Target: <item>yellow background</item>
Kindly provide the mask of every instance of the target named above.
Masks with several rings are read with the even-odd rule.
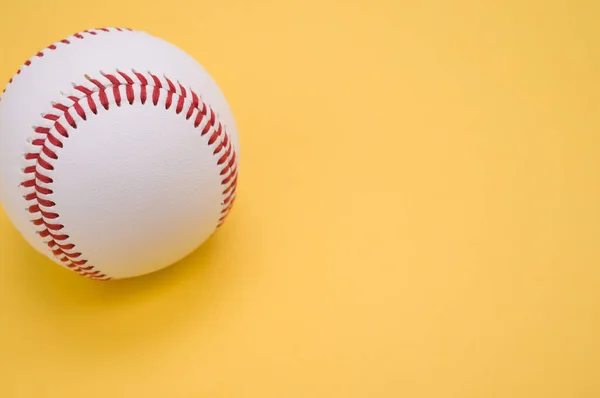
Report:
[[[160,273],[137,279],[107,283],[91,282],[60,268],[31,250],[0,211],[0,398],[160,397],[171,398],[429,397],[434,398],[594,398],[600,396],[600,145],[599,131],[600,3],[592,1],[405,1],[401,0],[209,1],[0,1],[0,78],[6,82],[23,61],[45,46],[79,30],[105,26],[124,26],[148,31],[185,49],[209,70],[228,97],[241,131],[242,159],[238,201],[224,228],[190,258]]]

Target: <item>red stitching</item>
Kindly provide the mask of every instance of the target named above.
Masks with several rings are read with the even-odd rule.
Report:
[[[38,52],[35,56],[28,60],[18,69],[13,77],[9,81],[6,87],[5,87],[0,95],[0,102],[3,95],[14,80],[16,76],[22,73],[26,67],[29,67],[36,58],[42,58],[49,52],[57,50],[62,46],[71,44],[74,39],[71,38],[84,39],[85,35],[94,36],[99,33],[122,32],[128,31],[129,32],[133,32],[133,30],[129,28],[123,28],[119,27],[111,28],[104,27],[95,29],[87,30],[73,34],[72,36],[50,45],[43,50]]]
[[[39,228],[38,233],[56,257],[67,267],[81,275],[94,279],[107,280],[111,278],[89,264],[76,249],[76,245],[69,242],[70,237],[63,232],[64,225],[55,223],[60,215],[52,211],[56,204],[49,198],[53,193],[51,187],[53,180],[45,174],[54,169],[53,163],[59,159],[59,152],[71,132],[77,128],[76,116],[84,122],[88,116],[81,102],[86,103],[93,114],[97,114],[98,106],[97,102],[108,111],[112,104],[120,106],[126,102],[132,104],[137,100],[144,104],[147,98],[147,91],[151,91],[152,105],[157,106],[162,96],[166,96],[164,107],[168,110],[173,108],[177,114],[182,114],[188,102],[185,118],[191,121],[195,113],[193,124],[195,128],[199,129],[202,136],[208,136],[208,145],[213,146],[217,165],[220,169],[221,183],[223,187],[222,196],[222,209],[217,228],[221,226],[229,214],[236,196],[237,174],[236,154],[232,142],[215,113],[193,90],[184,88],[180,83],[175,84],[166,77],[162,79],[151,73],[145,75],[134,71],[130,74],[118,71],[114,74],[102,74],[102,77],[94,78],[87,76],[87,83],[73,87],[77,94],[64,97],[70,102],[52,104],[53,112],[43,116],[50,126],[38,126],[33,128],[37,138],[30,141],[34,150],[25,155],[25,159],[32,162],[24,171],[24,179],[21,186],[31,191],[24,196],[33,219],[33,224]],[[127,101],[123,101],[122,90],[124,90]],[[136,98],[135,89],[139,89],[139,98]]]

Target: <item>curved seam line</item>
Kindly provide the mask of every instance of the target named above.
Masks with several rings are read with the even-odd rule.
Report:
[[[58,45],[70,45],[74,39],[85,39],[84,34],[95,36],[102,32],[108,33],[125,32],[137,32],[134,30],[129,28],[113,27],[105,27],[101,28],[90,29],[78,32],[71,35],[66,38],[56,42],[39,51],[32,57],[25,61],[10,79],[0,95],[0,101],[2,100],[3,94],[7,91],[8,87],[12,84],[17,75],[20,75],[25,69],[33,64],[33,59],[39,58],[43,58],[47,52],[57,50],[61,47]]]
[[[95,279],[107,280],[111,278],[93,266],[87,265],[87,260],[81,259],[82,254],[75,251],[75,245],[61,243],[70,239],[68,235],[59,235],[65,226],[58,224],[52,224],[51,220],[59,218],[58,214],[52,212],[55,203],[45,198],[54,194],[50,188],[53,182],[43,170],[52,171],[54,162],[59,159],[57,153],[63,145],[63,140],[69,138],[69,133],[77,129],[77,123],[69,111],[74,111],[82,121],[87,121],[87,115],[80,102],[87,100],[90,111],[96,116],[100,105],[108,111],[112,105],[120,106],[125,102],[132,104],[138,102],[158,106],[159,101],[166,95],[165,110],[175,109],[177,115],[187,110],[185,116],[188,121],[195,115],[194,126],[197,130],[205,122],[201,132],[202,136],[209,135],[208,146],[214,147],[213,156],[219,155],[217,165],[220,170],[222,193],[221,214],[216,228],[220,227],[227,217],[235,200],[238,168],[235,149],[228,134],[214,112],[193,90],[189,89],[191,101],[187,90],[178,81],[176,85],[165,76],[163,80],[152,73],[144,74],[132,71],[140,82],[135,82],[130,75],[117,70],[117,74],[101,74],[108,84],[103,83],[86,75],[86,79],[92,84],[92,88],[74,85],[74,89],[84,94],[80,96],[66,96],[73,104],[54,103],[52,107],[60,112],[44,115],[44,119],[51,122],[52,127],[35,126],[35,134],[44,138],[33,139],[31,145],[40,148],[38,152],[31,152],[25,155],[27,160],[35,160],[35,164],[24,169],[23,187],[33,189],[29,194],[24,196],[27,201],[34,203],[27,210],[32,214],[39,214],[40,218],[30,220],[43,230],[37,232],[42,239],[51,238],[46,243],[56,258],[68,268],[83,276]],[[135,94],[133,86],[141,88],[140,99]],[[97,95],[99,104],[91,97]],[[125,82],[121,81],[117,76],[121,77]],[[31,173],[33,178],[27,178]],[[185,106],[185,102],[192,102]],[[177,86],[181,92],[177,92]],[[125,92],[121,93],[123,87]]]

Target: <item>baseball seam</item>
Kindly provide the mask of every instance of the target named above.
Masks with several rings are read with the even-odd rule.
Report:
[[[236,153],[232,141],[212,108],[206,104],[198,94],[165,76],[160,77],[150,72],[142,73],[132,70],[127,73],[120,71],[109,73],[100,72],[97,77],[85,76],[86,80],[81,84],[73,84],[73,92],[65,95],[61,102],[52,103],[52,112],[43,115],[44,124],[33,127],[33,136],[28,140],[32,150],[24,155],[26,166],[22,169],[24,176],[21,185],[25,192],[24,197],[38,234],[61,264],[81,275],[92,279],[107,280],[112,278],[88,262],[65,231],[65,226],[57,222],[60,218],[55,209],[56,204],[52,199],[53,194],[51,173],[63,147],[71,134],[75,134],[79,125],[100,112],[108,111],[115,106],[119,107],[141,103],[142,105],[163,106],[166,111],[172,111],[186,118],[202,136],[207,137],[207,144],[213,151],[221,180],[222,191],[221,212],[216,229],[222,225],[229,213],[235,200],[238,170]]]
[[[40,51],[34,56],[26,61],[16,72],[14,76],[9,81],[6,87],[5,87],[0,95],[0,100],[1,102],[2,96],[13,82],[15,78],[19,75],[37,59],[43,58],[50,52],[56,51],[62,46],[68,45],[77,40],[81,40],[86,38],[86,36],[95,36],[102,33],[127,32],[134,32],[134,29],[117,27],[112,28],[106,27],[101,28],[86,30],[76,33],[58,42],[52,44]]]

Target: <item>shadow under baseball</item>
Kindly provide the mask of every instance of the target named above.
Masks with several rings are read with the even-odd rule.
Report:
[[[16,234],[7,238],[17,247],[11,251],[22,258],[16,258],[7,274],[17,293],[12,295],[12,300],[19,300],[27,306],[22,311],[36,318],[34,322],[50,336],[56,336],[53,343],[62,345],[61,354],[75,361],[112,354],[118,357],[132,351],[157,349],[161,344],[186,333],[186,325],[205,323],[231,287],[231,280],[235,278],[237,265],[228,260],[227,252],[232,244],[228,242],[239,226],[233,218],[195,251],[179,262],[154,273],[134,278],[101,282],[87,279],[60,267],[25,245]]]

